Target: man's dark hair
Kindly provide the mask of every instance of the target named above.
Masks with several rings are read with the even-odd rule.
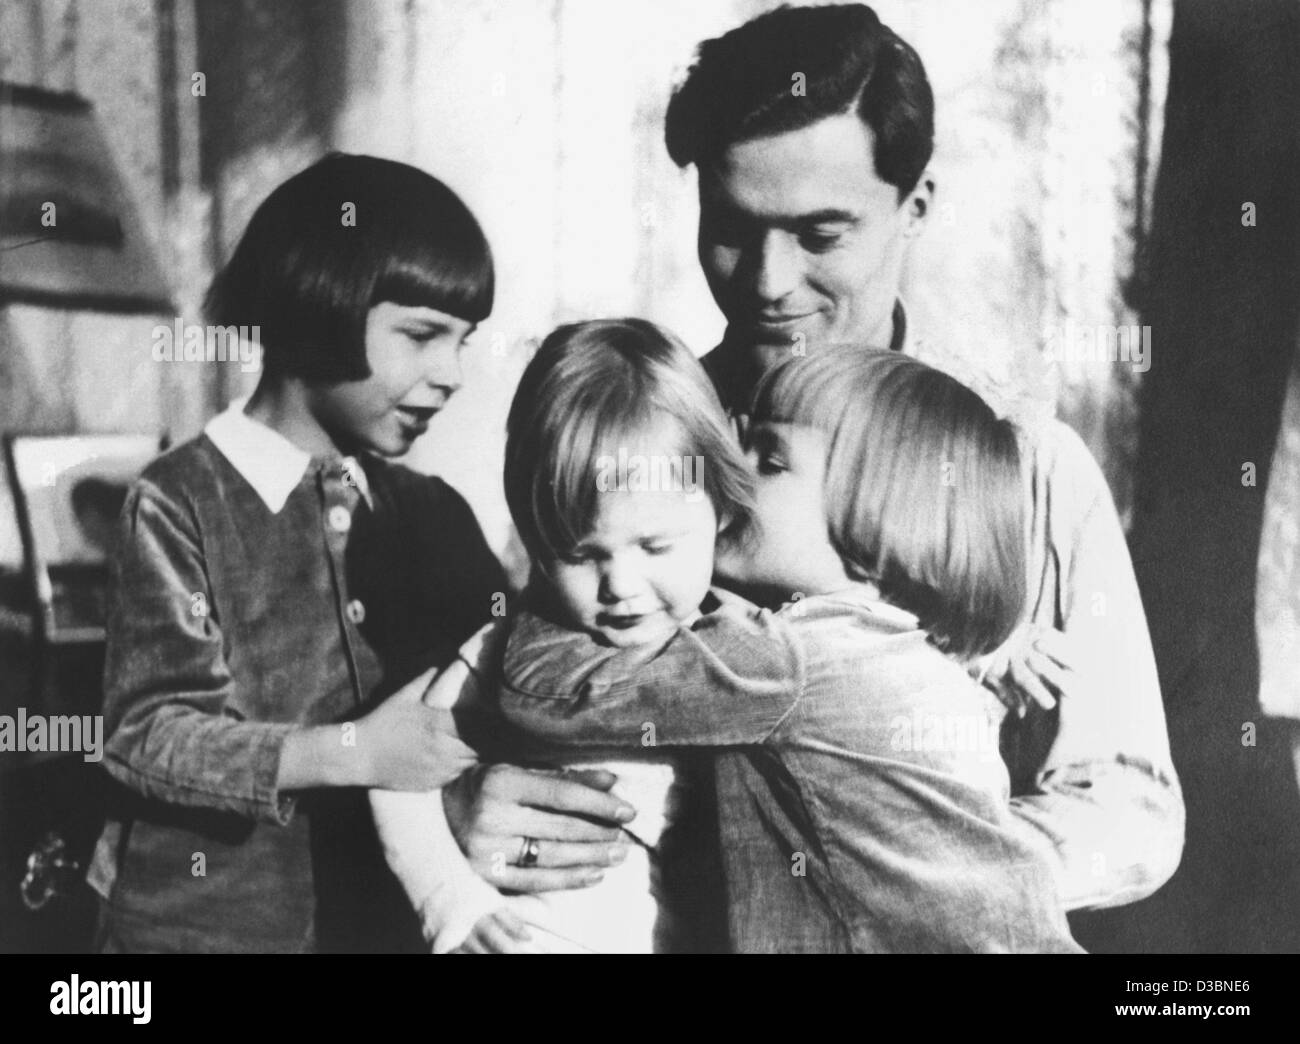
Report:
[[[334,153],[283,182],[259,205],[231,258],[212,282],[204,305],[208,321],[219,326],[259,326],[265,371],[272,376],[295,376],[319,382],[363,379],[369,375],[365,347],[366,320],[370,309],[381,302],[429,307],[477,324],[490,314],[495,280],[490,249],[478,222],[456,194],[436,178],[404,163],[368,156]]]
[[[898,188],[900,200],[914,189],[933,153],[934,95],[916,51],[881,22],[871,7],[857,4],[810,7],[780,7],[699,46],[694,64],[668,105],[665,137],[669,154],[679,166],[710,163],[731,145],[804,128],[822,119],[853,110],[873,132],[876,174]]]

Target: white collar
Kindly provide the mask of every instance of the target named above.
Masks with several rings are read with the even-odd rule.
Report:
[[[273,514],[278,514],[313,462],[311,455],[266,425],[248,416],[243,410],[249,399],[244,398],[234,402],[206,425],[204,432],[240,475],[250,484]],[[354,457],[343,457],[343,467],[354,477],[359,491],[369,506],[373,505],[365,471]]]

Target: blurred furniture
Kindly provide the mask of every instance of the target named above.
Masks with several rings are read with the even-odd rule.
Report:
[[[125,434],[121,435],[9,435],[4,439],[12,493],[23,544],[25,573],[33,601],[35,634],[38,644],[49,646],[103,642],[108,574],[107,556],[116,532],[117,521],[129,484],[162,447],[158,435]]]
[[[164,443],[157,434],[8,436],[4,438],[6,481],[0,485],[0,714],[16,721],[37,716],[98,715],[102,712],[102,679],[108,587],[108,558],[128,485]],[[84,882],[84,871],[100,830],[110,784],[97,761],[87,761],[83,752],[0,751],[0,952],[71,952],[89,947],[96,904]]]

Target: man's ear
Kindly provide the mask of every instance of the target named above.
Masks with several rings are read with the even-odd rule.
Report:
[[[905,234],[910,237],[918,235],[923,229],[926,220],[933,209],[936,190],[936,181],[933,173],[928,167],[922,174],[916,186],[904,202],[907,220]]]

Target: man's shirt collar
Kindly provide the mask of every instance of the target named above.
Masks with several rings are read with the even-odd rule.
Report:
[[[249,483],[273,514],[278,514],[313,462],[311,455],[272,429],[244,413],[248,398],[235,402],[208,423],[203,431],[240,475]],[[346,474],[350,474],[361,495],[369,507],[373,505],[365,471],[354,457],[343,457],[341,462]]]

